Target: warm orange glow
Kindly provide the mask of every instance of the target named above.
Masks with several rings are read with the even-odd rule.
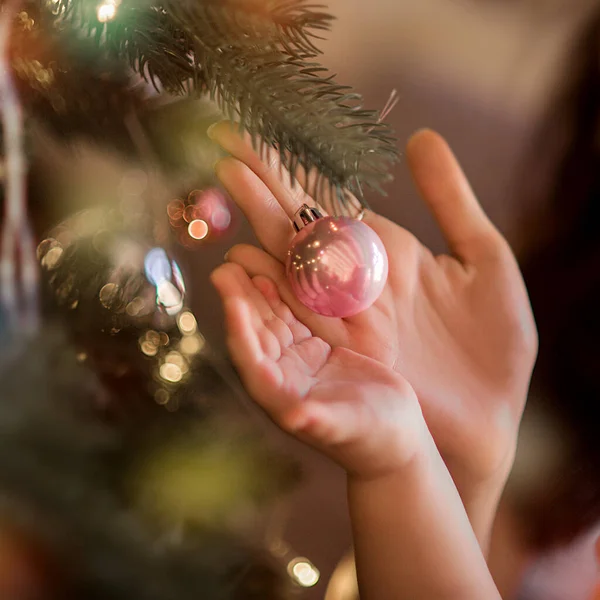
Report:
[[[208,224],[204,220],[196,219],[191,222],[188,227],[188,232],[191,237],[196,240],[201,240],[207,237],[209,230]]]

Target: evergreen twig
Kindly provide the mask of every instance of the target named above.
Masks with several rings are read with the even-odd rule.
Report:
[[[325,13],[315,11],[302,0],[271,0],[261,13],[257,2],[243,3],[238,0],[166,0],[158,6],[146,1],[125,1],[119,6],[116,18],[106,26],[98,21],[94,12],[96,5],[88,0],[61,0],[58,19],[86,31],[109,56],[128,60],[131,67],[161,90],[179,94],[207,92],[229,117],[240,121],[241,126],[264,144],[278,148],[284,165],[293,173],[299,164],[307,170],[316,168],[323,178],[316,181],[313,193],[318,196],[324,179],[336,192],[343,208],[347,203],[346,190],[351,190],[364,205],[363,189],[367,187],[382,192],[381,184],[389,179],[388,168],[397,156],[392,133],[388,126],[380,122],[379,113],[361,108],[361,97],[346,86],[339,85],[321,65],[315,62],[311,28],[327,29],[330,19]]]

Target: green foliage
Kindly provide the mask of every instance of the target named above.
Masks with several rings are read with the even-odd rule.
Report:
[[[61,326],[50,321],[35,339],[8,358],[5,335],[0,338],[0,464],[0,529],[7,524],[36,546],[54,566],[52,576],[40,598],[79,598],[89,600],[281,600],[288,597],[285,571],[263,552],[223,529],[213,531],[193,529],[175,532],[145,518],[125,492],[132,476],[131,469],[147,450],[169,445],[169,438],[195,440],[199,443],[243,444],[245,451],[255,452],[256,464],[274,465],[254,436],[240,435],[189,412],[182,416],[147,406],[156,413],[137,421],[134,435],[129,426],[98,419],[96,408],[105,391],[91,372],[76,361],[76,355]],[[262,488],[277,475],[263,471]]]
[[[85,34],[95,41],[101,56],[116,62],[124,61],[159,91],[174,94],[206,93],[215,100],[228,117],[239,121],[253,136],[258,144],[276,147],[291,173],[300,165],[307,170],[317,169],[321,176],[311,191],[316,197],[329,185],[336,189],[339,200],[344,203],[345,190],[350,190],[362,200],[364,186],[378,191],[389,178],[388,169],[397,156],[391,129],[379,121],[379,113],[362,108],[360,96],[336,82],[331,74],[317,62],[316,34],[328,30],[332,17],[300,0],[165,0],[159,4],[146,0],[124,0],[118,7],[115,19],[105,24],[98,21],[96,0],[61,0],[55,9],[56,27]]]

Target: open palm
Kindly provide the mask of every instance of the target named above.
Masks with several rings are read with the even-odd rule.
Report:
[[[228,260],[242,266],[251,276],[262,275],[274,280],[280,295],[298,320],[332,346],[348,348],[396,369],[408,380],[416,392],[432,434],[458,485],[471,485],[509,466],[537,349],[537,335],[529,301],[516,260],[505,240],[486,217],[449,147],[441,137],[430,131],[419,133],[409,143],[407,154],[415,182],[443,231],[453,255],[435,256],[406,229],[368,211],[364,221],[378,233],[386,247],[390,263],[389,283],[378,301],[368,310],[350,319],[330,319],[315,314],[298,302],[286,281],[284,263],[293,233],[288,216],[303,203],[315,204],[300,184],[289,185],[289,177],[281,177],[277,158],[261,161],[250,145],[225,124],[219,124],[210,134],[234,157],[225,159],[216,168],[218,176],[247,217],[265,251],[246,245],[235,246],[228,254]]]
[[[354,475],[370,477],[394,470],[406,463],[417,450],[425,428],[418,402],[412,389],[400,375],[374,360],[344,348],[333,348],[296,319],[290,309],[281,299],[274,283],[266,277],[250,278],[239,265],[229,264],[217,269],[213,275],[213,281],[224,302],[230,352],[249,393],[281,427],[323,451]]]

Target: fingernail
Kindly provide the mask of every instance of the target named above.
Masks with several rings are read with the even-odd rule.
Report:
[[[214,140],[215,140],[214,132],[218,123],[219,122],[215,122],[208,127],[207,132],[206,132],[209,139]]]
[[[409,137],[408,142],[409,144],[416,139],[420,138],[421,136],[425,134],[429,134],[433,133],[433,129],[426,127],[424,127],[417,130]]]
[[[230,250],[229,250],[225,253],[224,257],[224,261],[227,262],[229,261]]]

